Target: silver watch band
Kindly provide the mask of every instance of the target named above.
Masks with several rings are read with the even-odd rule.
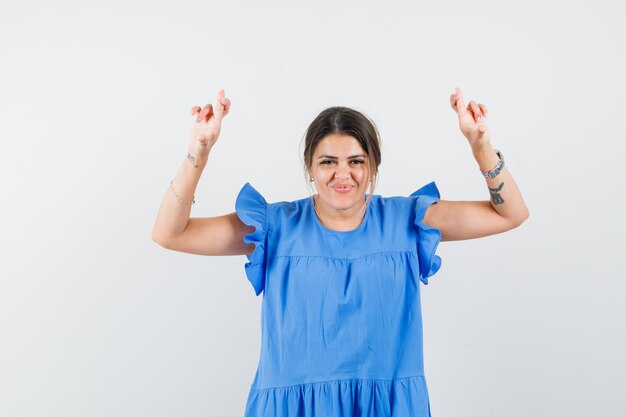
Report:
[[[496,154],[499,158],[500,159],[496,166],[491,170],[487,171],[481,171],[484,177],[489,178],[495,178],[500,172],[505,165],[504,157],[500,151],[494,149],[496,153]]]

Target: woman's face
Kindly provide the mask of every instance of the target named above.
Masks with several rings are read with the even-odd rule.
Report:
[[[342,211],[348,215],[358,211],[363,207],[366,192],[369,185],[369,161],[365,152],[356,139],[350,135],[340,134],[331,134],[319,141],[313,154],[310,170],[318,193],[318,205],[326,205],[325,210],[334,209]]]

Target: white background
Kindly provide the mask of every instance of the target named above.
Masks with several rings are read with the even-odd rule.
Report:
[[[284,1],[241,2],[55,1],[3,1],[0,5],[0,203],[0,416],[242,416],[259,355],[261,301],[245,278],[243,256],[212,258],[167,251],[150,239],[159,204],[186,153],[192,106],[214,102],[218,89],[224,87],[233,105],[197,190],[192,216],[214,216],[233,211],[235,195],[249,181],[271,202],[308,196],[300,155],[303,132],[320,110],[331,105],[352,106],[374,118],[382,135],[383,153],[378,195],[407,195],[433,179],[447,200],[486,200],[490,196],[448,99],[458,85],[467,99],[486,104],[494,148],[501,149],[530,209],[530,219],[512,232],[480,239],[440,244],[443,267],[422,290],[425,337],[425,365],[433,416],[619,416],[625,408],[625,281],[626,189],[624,108],[626,61],[626,7],[621,0],[508,2],[491,0],[407,2],[317,1],[307,5]]]

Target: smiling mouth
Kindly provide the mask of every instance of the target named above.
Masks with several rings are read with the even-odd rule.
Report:
[[[343,185],[341,186],[333,186],[332,188],[338,191],[346,191],[351,189],[353,187],[348,185]]]

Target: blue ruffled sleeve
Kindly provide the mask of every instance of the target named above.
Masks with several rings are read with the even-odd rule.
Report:
[[[252,233],[244,236],[244,243],[255,243],[255,251],[247,256],[248,261],[245,265],[245,271],[248,279],[252,285],[257,296],[264,290],[265,282],[265,257],[267,230],[267,203],[260,193],[247,182],[240,191],[236,199],[235,208],[237,214],[241,221],[249,226],[253,226],[257,229]]]
[[[410,195],[415,201],[415,217],[414,224],[417,230],[417,251],[419,263],[420,279],[426,286],[428,283],[428,278],[436,273],[441,268],[441,258],[435,254],[437,248],[441,239],[441,234],[439,230],[428,226],[422,223],[427,210],[430,205],[438,202],[440,198],[440,193],[434,181],[419,189]]]

